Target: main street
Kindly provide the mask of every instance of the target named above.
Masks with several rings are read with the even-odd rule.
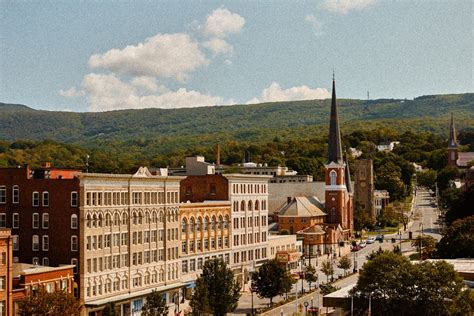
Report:
[[[426,189],[419,189],[413,201],[412,211],[410,215],[411,219],[407,226],[406,230],[401,229],[400,233],[385,235],[385,239],[383,243],[375,242],[356,252],[352,252],[349,254],[352,260],[352,267],[350,271],[354,268],[354,261],[356,269],[360,269],[367,260],[367,255],[380,248],[387,250],[393,250],[395,246],[400,246],[403,253],[407,255],[414,252],[415,250],[409,241],[409,233],[412,232],[412,238],[416,238],[419,235],[423,234],[432,236],[438,240],[441,238],[439,227],[437,223],[439,211],[433,204],[434,200]],[[291,315],[299,304],[304,304],[305,301],[311,304],[311,299],[314,306],[322,305],[322,298],[317,292],[310,295],[306,295],[296,303],[288,304],[265,315]],[[337,268],[337,264],[339,257],[336,258],[324,256],[311,259],[311,263],[317,270],[319,279],[318,283],[326,283],[328,278],[321,271],[322,262],[326,260],[333,260],[335,269],[334,276],[343,275],[344,271]],[[252,300],[252,296],[250,292],[243,292],[237,308],[232,315],[244,315],[251,312]],[[346,278],[336,281],[335,285],[339,287],[343,287],[355,282],[359,274],[355,274]],[[253,304],[254,308],[261,308],[269,305],[269,300],[258,298],[256,294],[253,294]],[[292,295],[298,288],[298,296],[301,297],[301,289],[302,283],[306,292],[310,288],[308,283],[300,280],[293,286]],[[284,296],[278,296],[273,299],[274,303],[283,300]],[[395,244],[391,241],[395,238]],[[305,264],[309,264],[308,259]]]

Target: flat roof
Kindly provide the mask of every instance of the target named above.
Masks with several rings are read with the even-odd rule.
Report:
[[[13,266],[13,276],[15,277],[23,275],[31,275],[40,273],[44,273],[69,269],[73,269],[75,265],[65,265],[57,267],[53,267],[37,265],[25,263],[14,263]]]

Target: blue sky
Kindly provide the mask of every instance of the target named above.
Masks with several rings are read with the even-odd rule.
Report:
[[[166,108],[324,98],[329,96],[333,68],[336,74],[338,97],[365,99],[369,89],[371,98],[412,98],[420,95],[473,92],[473,1],[420,1],[347,0],[293,1],[128,1],[31,1],[0,2],[0,102],[25,104],[37,109],[83,111],[102,111],[129,108],[161,107]]]

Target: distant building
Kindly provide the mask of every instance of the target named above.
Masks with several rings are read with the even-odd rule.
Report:
[[[377,145],[377,150],[380,151],[384,151],[391,152],[396,147],[394,146],[401,143],[398,141],[393,141],[386,143]]]
[[[373,161],[370,159],[363,159],[355,161],[355,190],[354,194],[355,204],[355,208],[359,210],[368,214],[371,218],[375,218],[376,214],[375,208],[374,189],[375,191],[374,178]]]
[[[275,236],[268,236],[268,249],[269,259],[276,259],[278,262],[286,264],[289,269],[296,269],[298,266],[298,262],[302,254],[301,249],[298,249],[298,243],[296,235],[279,235]]]
[[[374,192],[375,210],[375,216],[380,216],[384,208],[388,205],[390,198],[389,192],[385,190],[375,190]]]
[[[454,123],[454,117],[455,116],[451,115],[450,128],[448,143],[448,166],[453,166],[458,168],[462,170],[469,169],[469,163],[474,163],[474,152],[459,152],[457,138],[457,134]]]
[[[178,168],[168,168],[168,173],[171,175],[181,176],[194,175],[203,175],[216,174],[216,169],[215,165],[210,163],[206,162],[204,156],[195,156],[191,157],[186,157],[186,165]]]

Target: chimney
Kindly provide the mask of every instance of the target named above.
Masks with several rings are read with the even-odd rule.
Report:
[[[220,144],[217,144],[216,161],[216,167],[219,168],[220,168]]]

